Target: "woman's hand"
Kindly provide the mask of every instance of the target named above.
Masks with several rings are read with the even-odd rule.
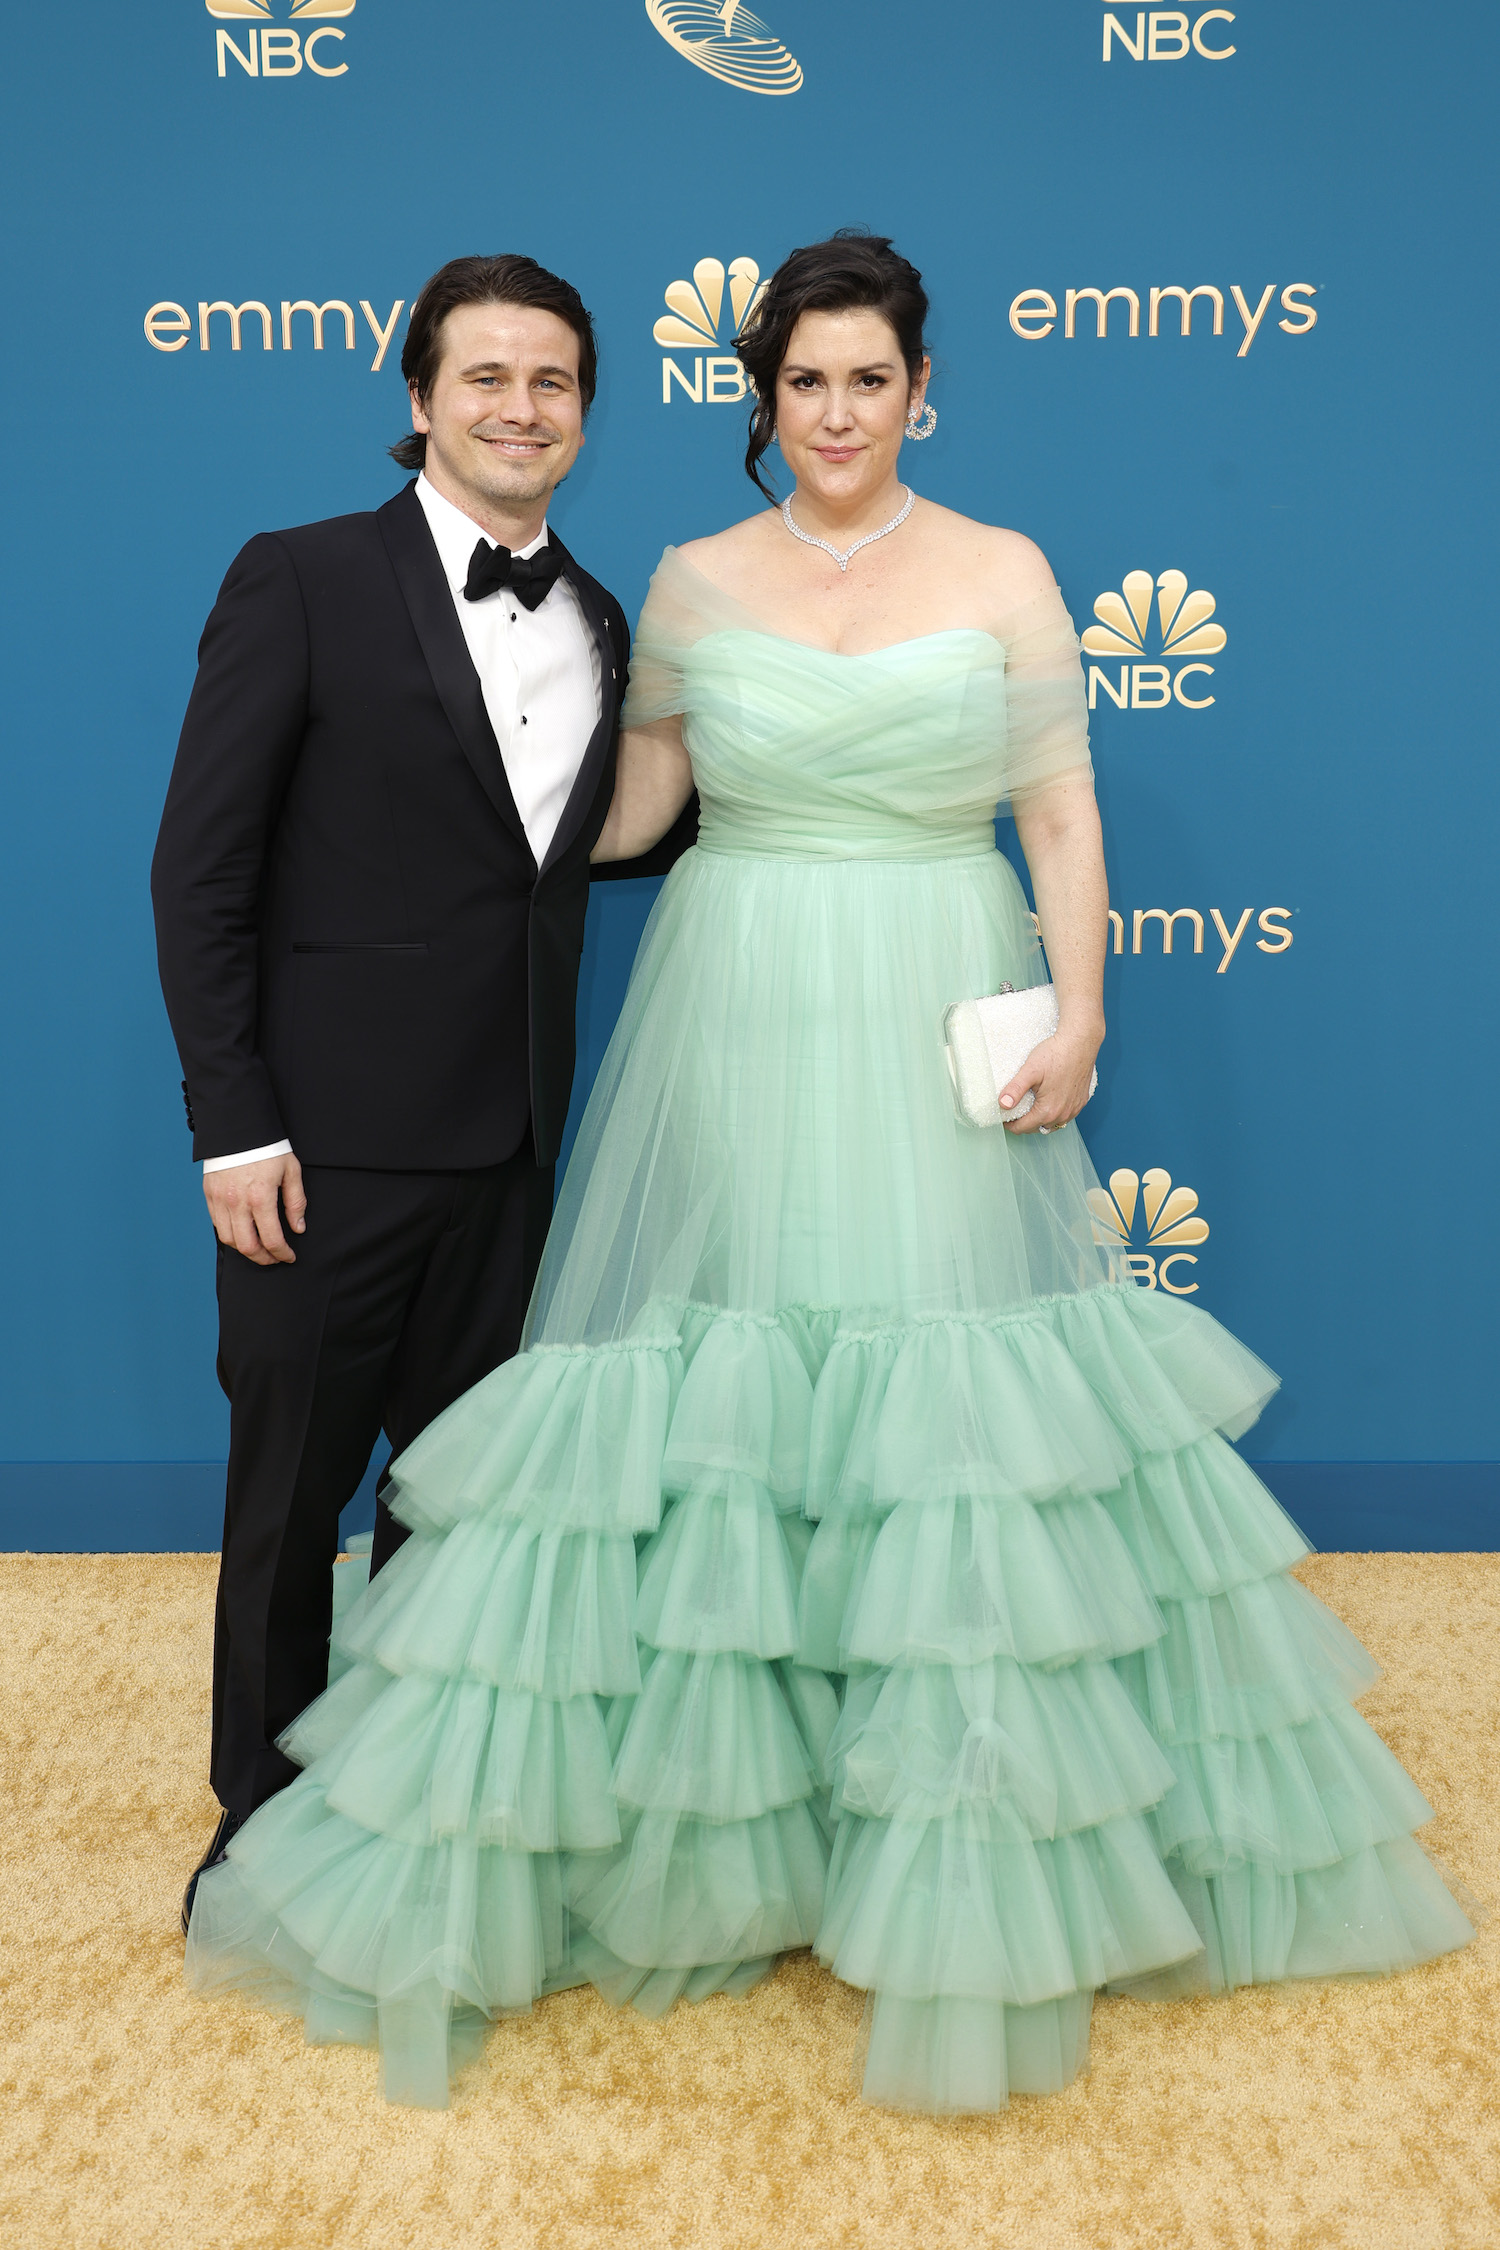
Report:
[[[1062,1029],[1036,1047],[998,1097],[1002,1115],[1016,1106],[1030,1089],[1036,1093],[1033,1105],[1021,1119],[1005,1118],[1007,1130],[1017,1135],[1058,1128],[1075,1118],[1088,1100],[1092,1071],[1103,1036],[1103,1024],[1086,1031]]]

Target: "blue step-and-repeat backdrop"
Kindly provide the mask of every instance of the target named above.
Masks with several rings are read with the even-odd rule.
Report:
[[[1491,0],[1248,0],[1170,10],[1088,0],[757,0],[586,0],[538,11],[487,0],[77,0],[6,16],[8,534],[4,544],[4,1170],[0,1541],[17,1548],[214,1546],[227,1418],[215,1381],[211,1246],[154,969],[146,871],[201,623],[232,553],[255,530],[379,504],[399,481],[384,451],[408,420],[398,363],[409,303],[430,270],[454,253],[523,248],[577,281],[601,328],[604,369],[588,447],[554,514],[567,541],[634,613],[661,548],[746,514],[743,386],[729,346],[735,305],[790,247],[852,222],[893,234],[931,286],[938,434],[906,459],[919,491],[1041,542],[1083,634],[1112,888],[1108,1043],[1086,1133],[1140,1285],[1192,1295],[1284,1373],[1284,1391],[1244,1447],[1321,1543],[1375,1548],[1496,1545],[1495,1197],[1455,1185],[1495,1117],[1491,551],[1496,288],[1481,254],[1500,29]],[[629,884],[595,899],[580,1000],[583,1095],[607,1039],[654,886]]]

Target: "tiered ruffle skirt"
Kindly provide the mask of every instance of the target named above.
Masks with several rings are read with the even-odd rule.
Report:
[[[1293,1977],[1403,1968],[1464,1942],[1470,1928],[1409,1832],[1431,1815],[1419,1791],[1349,1703],[1376,1675],[1356,1640],[1286,1573],[1306,1543],[1222,1436],[1259,1409],[1265,1371],[1204,1314],[1126,1285],[1055,1300],[995,1321],[940,1319],[853,1330],[825,1312],[743,1317],[690,1305],[652,1334],[595,1349],[533,1348],[449,1412],[402,1459],[398,1507],[416,1534],[339,1626],[340,1676],[284,1740],[306,1773],[254,1819],[198,1893],[188,1972],[200,1992],[231,1983],[304,2016],[309,2038],[379,2044],[389,2098],[437,2105],[484,2022],[582,1980],[655,2014],[681,1997],[746,1990],[788,1949],[812,1946],[837,1976],[875,1995],[864,2084],[869,2099],[932,2110],[980,2110],[1067,2083],[1085,2058],[1092,1993],[1105,1986],[1181,1992]]]

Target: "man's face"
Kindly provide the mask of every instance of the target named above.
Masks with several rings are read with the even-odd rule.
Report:
[[[508,304],[483,304],[457,307],[443,322],[440,366],[426,401],[412,400],[413,428],[428,437],[428,474],[455,499],[467,498],[507,509],[543,503],[572,467],[583,441],[583,405],[579,383],[579,339],[570,324],[551,311]]]

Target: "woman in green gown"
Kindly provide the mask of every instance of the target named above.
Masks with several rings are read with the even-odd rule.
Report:
[[[702,832],[662,889],[566,1178],[521,1353],[459,1401],[395,1464],[394,1510],[415,1533],[338,1626],[333,1684],[283,1739],[303,1775],[256,1814],[197,1888],[188,1979],[297,2010],[311,2039],[379,2044],[389,2098],[436,2106],[488,2019],[582,1981],[646,2010],[751,1984],[798,1946],[871,1995],[866,2097],[945,2113],[1063,2087],[1084,2063],[1095,1990],[1174,1995],[1266,1980],[1400,1969],[1465,1943],[1472,1931],[1410,1832],[1430,1816],[1421,1794],[1350,1705],[1375,1674],[1359,1643],[1287,1573],[1307,1544],[1230,1445],[1275,1387],[1269,1371],[1200,1309],[1135,1286],[1091,1224],[1092,1169],[1076,1128],[1101,1036],[1106,893],[1076,639],[1049,567],[1029,540],[906,496],[897,455],[930,421],[920,276],[880,238],[844,237],[794,253],[772,279],[738,347],[756,386],[751,475],[773,434],[796,483],[788,503],[663,557],[639,624],[616,798],[596,856],[630,857],[663,834],[697,784]],[[948,1006],[1047,976],[1020,884],[993,841],[996,804],[1012,809],[1033,878],[1060,1021],[999,1099],[1004,1129],[978,1130],[957,1114],[942,1039]]]

